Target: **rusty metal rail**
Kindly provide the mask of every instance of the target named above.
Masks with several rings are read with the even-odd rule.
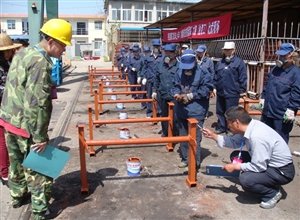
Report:
[[[102,95],[102,100],[99,100],[98,97],[98,92],[96,89],[94,92],[94,100],[95,110],[96,120],[98,120],[98,118],[99,114],[103,114],[103,104],[123,103],[137,103],[148,102],[152,102],[153,104],[152,110],[153,112],[153,117],[156,117],[156,101],[152,99],[137,99],[115,100],[103,100],[103,96]],[[121,93],[107,92],[108,95],[123,94],[134,94],[131,92],[123,92]]]
[[[94,90],[94,100],[95,112],[96,116],[103,113],[103,104],[123,103],[135,103],[152,102],[153,104],[153,115],[155,114],[156,116],[156,101],[152,99],[140,99],[122,100],[104,100],[103,96],[106,95],[121,95],[140,94],[147,94],[147,91],[131,91],[125,92],[127,91],[113,92],[103,92],[99,94],[97,90]],[[99,95],[99,99],[98,97]]]
[[[93,125],[114,124],[135,123],[139,123],[152,122],[153,124],[157,124],[157,122],[168,121],[168,137],[172,137],[174,122],[173,123],[174,109],[174,103],[170,102],[168,104],[168,117],[156,117],[156,113],[155,112],[155,117],[151,118],[139,118],[125,119],[99,120],[96,113],[95,116],[96,120],[93,120],[92,107],[91,105],[88,105],[89,128],[89,132],[90,140],[93,140],[94,137],[93,132]],[[166,149],[169,151],[173,151],[174,149],[171,142],[167,144]],[[91,156],[95,155],[95,151],[91,146],[90,152],[90,156]]]
[[[118,85],[104,85],[104,82],[106,82],[106,80],[100,80],[102,81],[98,82],[98,87],[99,93],[100,95],[104,93],[105,95],[106,93],[104,92],[104,88],[125,88],[126,93],[128,90],[128,88],[141,87],[141,84],[130,84],[126,83],[124,86],[124,84]],[[146,91],[136,91],[137,93],[135,94],[146,94]],[[126,79],[128,83],[128,77],[126,74]],[[101,100],[101,97],[99,97],[99,100]]]
[[[84,129],[84,125],[79,123],[78,127],[79,153],[80,157],[81,177],[81,193],[85,192],[89,193],[89,186],[87,180],[87,176],[86,161],[85,154],[90,146],[98,146],[121,145],[146,144],[162,143],[177,142],[189,142],[188,158],[188,175],[186,179],[186,184],[190,187],[197,186],[196,175],[196,149],[197,145],[196,140],[196,128],[198,121],[193,118],[188,119],[189,127],[189,132],[187,136],[173,137],[146,138],[128,139],[99,140],[85,140]]]
[[[110,79],[105,80],[105,81],[110,82],[119,82],[119,83],[121,86],[124,82],[127,86],[128,82],[128,77],[126,73],[126,77],[123,81],[121,78],[122,78],[122,73],[121,71],[117,72],[114,71],[112,67],[112,69],[95,69],[97,68],[92,69],[89,65],[88,70],[88,77],[90,84],[90,92],[91,96],[93,93],[92,91],[94,83],[98,83],[102,81],[104,79],[97,79],[97,76],[102,76],[100,77],[107,76],[113,76],[111,77],[117,76],[121,79],[118,80]]]
[[[127,77],[123,80],[124,79],[108,79],[104,80],[103,78],[101,79],[94,79],[93,77],[89,76],[90,88],[90,93],[92,96],[93,92],[92,93],[94,83],[100,84],[98,83],[103,82],[107,82],[111,83],[111,82],[113,83],[118,82],[120,86],[121,85],[124,83],[126,84],[124,85],[128,85],[128,76],[126,73],[125,77]],[[127,87],[126,90],[127,92]],[[111,86],[113,86],[112,84]]]
[[[261,115],[262,113],[262,112],[258,110],[254,111],[250,111],[249,108],[250,108],[250,104],[258,104],[259,102],[259,100],[255,100],[247,98],[243,98],[245,99],[240,99],[239,102],[239,104],[243,104],[244,105],[244,109],[249,112],[247,113],[250,115]],[[298,110],[297,115],[298,116],[300,116],[300,112]]]

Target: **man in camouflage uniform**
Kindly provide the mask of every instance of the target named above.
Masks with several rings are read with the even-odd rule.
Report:
[[[11,165],[9,176],[9,185],[13,208],[20,208],[29,198],[28,188],[31,193],[32,211],[32,219],[51,219],[58,214],[48,208],[52,189],[53,179],[49,177],[24,167],[21,165],[32,147],[38,153],[43,152],[47,145],[49,139],[47,133],[52,111],[52,99],[51,94],[52,84],[51,73],[53,64],[50,57],[59,58],[65,50],[66,45],[71,46],[72,28],[70,24],[64,20],[60,19],[51,19],[43,25],[40,31],[42,39],[39,43],[33,47],[29,47],[24,49],[15,55],[8,74],[0,111],[0,125],[5,128],[5,133]]]

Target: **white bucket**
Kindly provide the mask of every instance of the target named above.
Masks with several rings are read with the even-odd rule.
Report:
[[[130,137],[130,130],[127,128],[119,128],[120,132],[120,139],[129,139]]]
[[[117,102],[116,107],[118,110],[123,110],[124,108],[124,107],[123,103],[118,103]]]
[[[129,158],[128,158],[126,162],[127,168],[127,174],[130,176],[138,176],[140,175],[141,163],[141,159],[137,157],[131,157]]]
[[[117,100],[117,95],[111,95],[111,100]]]
[[[125,112],[120,112],[119,117],[121,119],[127,119],[127,113]]]
[[[108,81],[104,84],[107,86],[111,85],[110,84],[110,82]]]
[[[108,92],[113,92],[113,88],[108,88]]]
[[[102,79],[107,79],[107,77],[106,76],[102,76]]]

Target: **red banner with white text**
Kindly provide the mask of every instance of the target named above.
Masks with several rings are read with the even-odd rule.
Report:
[[[225,15],[208,19],[192,22],[181,27],[173,30],[164,30],[163,33],[163,41],[171,43],[172,42],[179,42],[191,39],[195,39],[216,38],[226,36],[230,34],[231,18],[232,14],[230,13]]]

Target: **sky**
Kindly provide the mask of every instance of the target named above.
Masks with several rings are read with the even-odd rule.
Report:
[[[97,14],[104,13],[104,0],[58,0],[59,7],[58,10],[59,14]],[[28,0],[0,0],[0,13],[3,14],[28,14]],[[53,0],[49,0],[47,1],[51,1]],[[45,2],[45,6],[46,8],[46,4]],[[43,1],[46,2],[46,0]]]

